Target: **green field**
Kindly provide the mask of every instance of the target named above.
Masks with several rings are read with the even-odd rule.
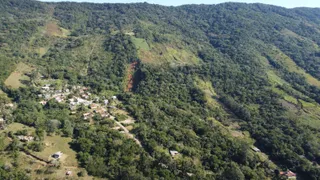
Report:
[[[4,82],[6,86],[16,89],[20,87],[25,86],[23,83],[23,81],[29,81],[30,78],[24,74],[30,72],[35,68],[33,68],[28,65],[24,63],[20,62],[21,63],[17,64],[15,71],[11,73],[9,77]]]
[[[77,167],[78,165],[76,157],[76,152],[70,148],[69,142],[70,143],[72,139],[70,138],[58,136],[46,136],[44,140],[45,145],[46,145],[45,149],[41,152],[35,152],[34,154],[44,159],[50,159],[51,155],[59,151],[61,151],[63,154],[61,160],[64,166],[70,166]]]
[[[131,39],[132,41],[135,45],[138,50],[142,49],[141,50],[149,51],[150,49],[149,45],[148,44],[145,39],[138,38],[131,36]]]
[[[35,129],[31,127],[23,125],[24,124],[17,123],[13,123],[9,125],[8,125],[5,130],[2,130],[2,132],[6,132],[4,133],[10,132],[10,131],[14,133],[18,131],[19,130],[25,130],[25,129],[30,133],[28,134],[33,134],[31,133],[35,132]]]

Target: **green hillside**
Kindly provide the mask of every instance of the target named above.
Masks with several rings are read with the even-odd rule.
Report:
[[[125,4],[63,3],[47,3],[31,0],[1,0],[0,5],[0,116],[4,121],[0,121],[0,179],[144,179],[257,179],[287,179],[283,173],[289,170],[297,174],[297,179],[316,180],[320,178],[320,8],[297,8],[291,9],[261,4],[227,3],[215,5],[189,5],[169,7],[145,3]],[[50,157],[56,150],[64,153],[60,159]],[[31,141],[22,140],[21,136],[34,137]]]

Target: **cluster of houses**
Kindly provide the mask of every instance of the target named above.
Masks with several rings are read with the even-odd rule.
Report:
[[[40,100],[40,104],[45,105],[49,100],[54,99],[58,102],[62,102],[65,101],[66,97],[70,94],[70,89],[66,88],[65,90],[55,90],[52,86],[51,88],[51,84],[47,84],[42,87],[41,88],[41,94],[38,95],[39,98],[43,98],[45,100],[41,101]]]
[[[6,121],[9,119],[4,118],[6,117],[2,115],[1,117],[0,115],[0,130],[1,130],[5,129],[6,125]],[[5,104],[4,107],[8,110],[9,108],[10,111],[13,110],[14,106],[14,104],[12,103],[7,103],[9,104]],[[1,113],[3,113],[2,111]]]
[[[65,90],[54,90],[54,88],[49,84],[47,84],[42,87],[41,88],[41,94],[37,95],[45,100],[38,102],[43,105],[47,105],[46,104],[49,100],[54,99],[58,102],[65,102],[69,103],[69,107],[72,112],[70,113],[75,114],[76,114],[77,107],[81,105],[83,105],[89,107],[92,111],[82,114],[84,120],[90,120],[95,114],[99,114],[102,117],[107,117],[113,119],[115,118],[109,114],[106,108],[107,107],[113,109],[116,107],[112,106],[108,106],[109,104],[109,100],[107,99],[102,100],[102,103],[93,103],[100,100],[99,97],[93,97],[88,88],[87,87],[77,86],[73,86],[69,89],[65,87]],[[110,97],[112,100],[116,100],[117,98],[116,96],[112,96]],[[73,96],[70,98],[71,94]]]

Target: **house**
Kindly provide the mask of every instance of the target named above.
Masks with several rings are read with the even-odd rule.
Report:
[[[54,98],[56,99],[55,100],[60,103],[61,102],[63,101],[62,97],[58,96]]]
[[[50,90],[50,87],[46,86],[44,86],[40,89],[47,91]]]
[[[44,106],[45,104],[46,106],[47,101],[40,101],[39,103]]]
[[[256,152],[261,152],[261,150],[256,147],[252,147],[251,149]]]
[[[90,96],[86,94],[82,94],[81,97],[85,99],[88,99],[89,97]]]
[[[50,99],[51,95],[49,94],[45,94],[44,97],[46,99]]]
[[[86,120],[90,118],[91,114],[92,113],[84,113],[83,116],[84,120]]]
[[[110,115],[107,113],[101,113],[101,115],[100,113],[101,117],[108,117]]]
[[[67,176],[71,176],[72,175],[72,171],[67,171],[66,174]]]
[[[169,151],[172,157],[173,157],[179,154],[179,152],[174,150],[171,150]]]
[[[61,158],[63,153],[60,151],[59,151],[55,153],[51,156],[56,159],[60,159]]]
[[[21,141],[25,142],[29,142],[34,140],[34,137],[32,136],[24,136],[20,135],[16,137]]]
[[[190,177],[191,177],[195,174],[187,172],[186,174]]]
[[[4,118],[0,118],[0,129],[4,129],[5,127],[5,122]]]
[[[90,105],[90,108],[93,109],[97,109],[98,108],[98,104],[93,103],[93,104]]]
[[[289,179],[296,179],[296,174],[289,170],[285,171],[287,172],[280,172],[280,175],[285,176]]]
[[[10,104],[5,104],[6,107],[10,107],[10,108],[14,107],[14,104],[12,103],[8,103]]]

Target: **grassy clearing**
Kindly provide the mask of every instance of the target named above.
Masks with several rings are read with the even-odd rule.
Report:
[[[138,50],[142,49],[141,50],[149,51],[150,49],[149,45],[148,44],[145,39],[138,38],[134,37],[131,37],[132,42],[133,42]]]
[[[142,62],[151,64],[156,65],[164,64],[168,63],[172,65],[179,65],[194,64],[198,64],[201,60],[190,51],[186,48],[179,47],[178,45],[170,44],[160,44],[156,43],[151,45],[150,46],[150,50],[147,50],[141,49],[138,51],[138,55]]]
[[[31,134],[35,132],[35,129],[32,127],[27,126],[20,123],[13,123],[9,125],[8,125],[6,129],[1,131],[5,133],[12,131],[10,132],[13,132],[14,133],[18,131],[19,130],[25,130],[25,129]]]
[[[217,95],[212,86],[211,82],[206,81],[199,79],[201,78],[195,77],[195,81],[194,81],[196,86],[204,92],[205,98],[207,102],[206,103],[207,105],[213,108],[218,107],[220,107],[220,105],[214,97],[218,96]]]
[[[61,160],[64,166],[70,166],[77,167],[78,165],[76,157],[76,153],[75,151],[71,149],[69,143],[73,140],[70,138],[58,136],[47,136],[44,140],[45,145],[46,145],[45,149],[41,152],[35,152],[35,156],[36,155],[44,159],[50,159],[51,155],[55,153],[56,152],[61,151],[63,154]]]
[[[25,75],[26,73],[31,72],[34,68],[24,63],[20,62],[21,63],[17,64],[15,71],[11,73],[9,77],[4,82],[6,86],[7,86],[15,89],[23,86],[25,85],[21,82],[24,81],[29,81],[29,77]]]
[[[43,152],[33,152],[33,154],[39,157],[44,159],[48,159],[54,153],[58,151],[62,151],[64,153],[62,157],[60,162],[62,163],[60,168],[53,168],[53,173],[44,173],[49,167],[43,162],[37,160],[32,157],[27,155],[23,152],[19,152],[19,156],[17,158],[18,168],[25,170],[26,169],[30,169],[30,173],[27,175],[34,179],[77,179],[90,180],[94,178],[87,175],[81,178],[77,176],[77,173],[85,170],[83,168],[79,168],[76,157],[76,153],[69,147],[69,142],[71,142],[71,138],[62,137],[58,136],[46,136],[44,142],[46,146]],[[30,134],[34,133],[35,129],[33,127],[29,127],[19,123],[12,123],[4,130],[0,131],[0,132],[5,133],[12,131],[12,132],[16,132],[19,130],[27,129]],[[0,161],[6,164],[10,165],[14,163],[14,159],[10,153],[6,152],[1,152]],[[66,174],[68,170],[72,171],[72,176],[67,178]],[[11,143],[7,137],[5,144]]]
[[[46,24],[44,34],[50,37],[54,36],[59,37],[66,37],[70,34],[69,30],[62,28],[57,25],[57,22],[52,21]]]
[[[297,106],[298,102],[297,99],[289,95],[282,90],[281,90],[277,88],[273,88],[273,91],[282,96],[283,100],[280,101],[283,106],[288,109],[287,116],[292,119],[296,119],[300,124],[309,126],[315,128],[320,129],[320,106],[316,103],[312,103],[304,101],[300,99],[299,101],[301,102],[303,106],[302,110],[299,111],[298,107]]]
[[[293,37],[300,40],[304,40],[304,38],[292,31],[288,29],[285,29],[281,30],[281,32],[283,35]]]
[[[278,84],[280,85],[287,84],[287,82],[279,77],[275,72],[271,70],[267,70],[267,74],[269,81],[273,84]]]
[[[49,48],[47,47],[40,47],[38,50],[39,56],[41,57],[46,54]]]
[[[19,169],[24,170],[29,169],[30,173],[26,174],[32,179],[79,179],[83,180],[100,179],[98,178],[94,178],[90,176],[78,177],[77,174],[79,172],[84,170],[82,168],[78,168],[66,167],[63,166],[59,168],[53,168],[53,172],[51,173],[45,173],[45,171],[49,168],[45,164],[38,161],[29,156],[28,156],[22,152],[20,152],[17,158],[18,166]],[[11,154],[7,153],[2,153],[0,157],[0,162],[3,162],[4,164],[11,165],[15,162]],[[72,171],[72,175],[68,177],[67,178],[66,173],[68,170]]]
[[[320,87],[320,81],[312,76],[313,75],[308,74],[305,70],[299,67],[291,58],[286,55],[280,50],[275,47],[274,48],[272,53],[271,53],[273,56],[273,58],[282,64],[286,67],[287,67],[290,72],[294,72],[300,74],[305,77],[308,83],[315,86]]]

